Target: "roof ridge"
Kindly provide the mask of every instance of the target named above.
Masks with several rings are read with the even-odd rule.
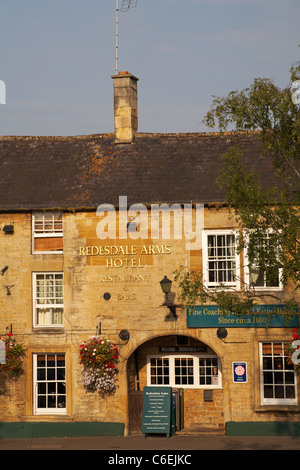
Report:
[[[199,136],[204,137],[219,136],[242,135],[257,135],[262,131],[256,130],[250,131],[241,131],[211,132],[213,131],[205,132],[139,132],[136,134],[136,138],[149,137],[157,136],[158,137],[179,137],[192,136],[197,137]],[[63,136],[34,136],[12,135],[0,136],[0,141],[35,140],[47,141],[48,140],[59,140],[63,141],[74,140],[87,140],[93,138],[110,138],[114,137],[114,133],[102,133],[97,134],[90,134]]]

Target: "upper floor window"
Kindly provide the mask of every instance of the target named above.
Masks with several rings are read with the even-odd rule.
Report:
[[[293,365],[288,363],[287,357],[285,353],[285,342],[266,342],[264,343],[260,343],[260,349],[261,399],[261,405],[275,405],[279,404],[286,405],[293,405],[297,404],[297,383],[296,376]]]
[[[58,212],[38,212],[33,214],[32,219],[32,237],[33,253],[62,253],[63,249],[63,224],[62,213]]]
[[[206,287],[217,287],[221,285],[228,287],[233,287],[239,289],[240,285],[239,268],[239,259],[236,247],[236,233],[230,230],[214,231],[203,231],[203,280]]]
[[[245,280],[246,284],[256,289],[261,290],[266,289],[271,290],[275,290],[282,289],[281,277],[282,273],[282,269],[276,265],[277,251],[275,246],[275,257],[274,262],[269,267],[266,259],[264,267],[260,266],[259,260],[262,255],[260,253],[260,247],[264,250],[269,251],[269,247],[273,244],[272,249],[274,249],[274,238],[271,231],[268,231],[265,235],[263,242],[263,244],[255,243],[255,255],[254,260],[250,264],[246,250],[245,257]]]
[[[35,327],[51,327],[49,326],[59,327],[63,327],[64,301],[63,273],[57,272],[59,273],[33,273],[33,292],[34,314],[34,318],[33,323]]]

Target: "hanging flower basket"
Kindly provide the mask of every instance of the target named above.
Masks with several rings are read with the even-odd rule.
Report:
[[[300,370],[300,334],[298,333],[296,328],[294,329],[293,330],[293,336],[291,340],[286,346],[286,351],[288,358],[288,362],[294,366],[295,369],[299,374]]]
[[[11,334],[6,334],[4,337],[0,338],[0,340],[4,341],[5,345],[6,353],[6,360],[5,364],[0,364],[0,369],[1,373],[4,378],[14,379],[18,379],[23,372],[23,358],[25,355],[25,351],[23,345],[19,343],[13,338]]]
[[[116,374],[117,372],[115,367],[118,360],[118,348],[110,340],[99,337],[93,337],[88,340],[83,342],[80,346],[80,362],[83,366],[82,379],[82,383],[85,389],[89,392],[94,392],[98,391],[102,396],[114,393],[116,386]]]

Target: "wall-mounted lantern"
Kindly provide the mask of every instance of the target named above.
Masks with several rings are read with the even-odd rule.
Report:
[[[217,337],[222,340],[226,338],[228,333],[226,328],[222,327],[220,327],[219,329],[218,327],[217,333]]]
[[[164,277],[160,282],[161,287],[162,291],[165,295],[165,300],[163,304],[160,306],[165,306],[169,308],[170,312],[165,318],[165,321],[172,321],[177,320],[178,317],[176,313],[176,309],[177,307],[181,307],[181,305],[178,305],[174,304],[174,302],[176,294],[171,292],[172,282],[171,280],[166,277],[168,276],[164,276]]]
[[[119,338],[123,341],[129,341],[130,337],[130,334],[128,330],[121,330],[119,333]]]
[[[5,231],[5,234],[13,234],[14,232],[14,225],[12,224],[8,225],[5,225],[3,228],[4,233]]]

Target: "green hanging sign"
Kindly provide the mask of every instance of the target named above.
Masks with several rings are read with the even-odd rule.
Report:
[[[285,305],[258,305],[253,308],[253,312],[246,315],[223,314],[218,306],[214,305],[205,305],[200,306],[188,307],[186,312],[187,314],[187,327],[193,328],[202,327],[200,328],[213,327],[224,327],[228,328],[235,327],[249,327],[253,328],[262,327],[279,327],[283,328],[288,327],[299,327],[299,319],[297,314],[287,325],[286,319],[283,313],[285,309]]]

